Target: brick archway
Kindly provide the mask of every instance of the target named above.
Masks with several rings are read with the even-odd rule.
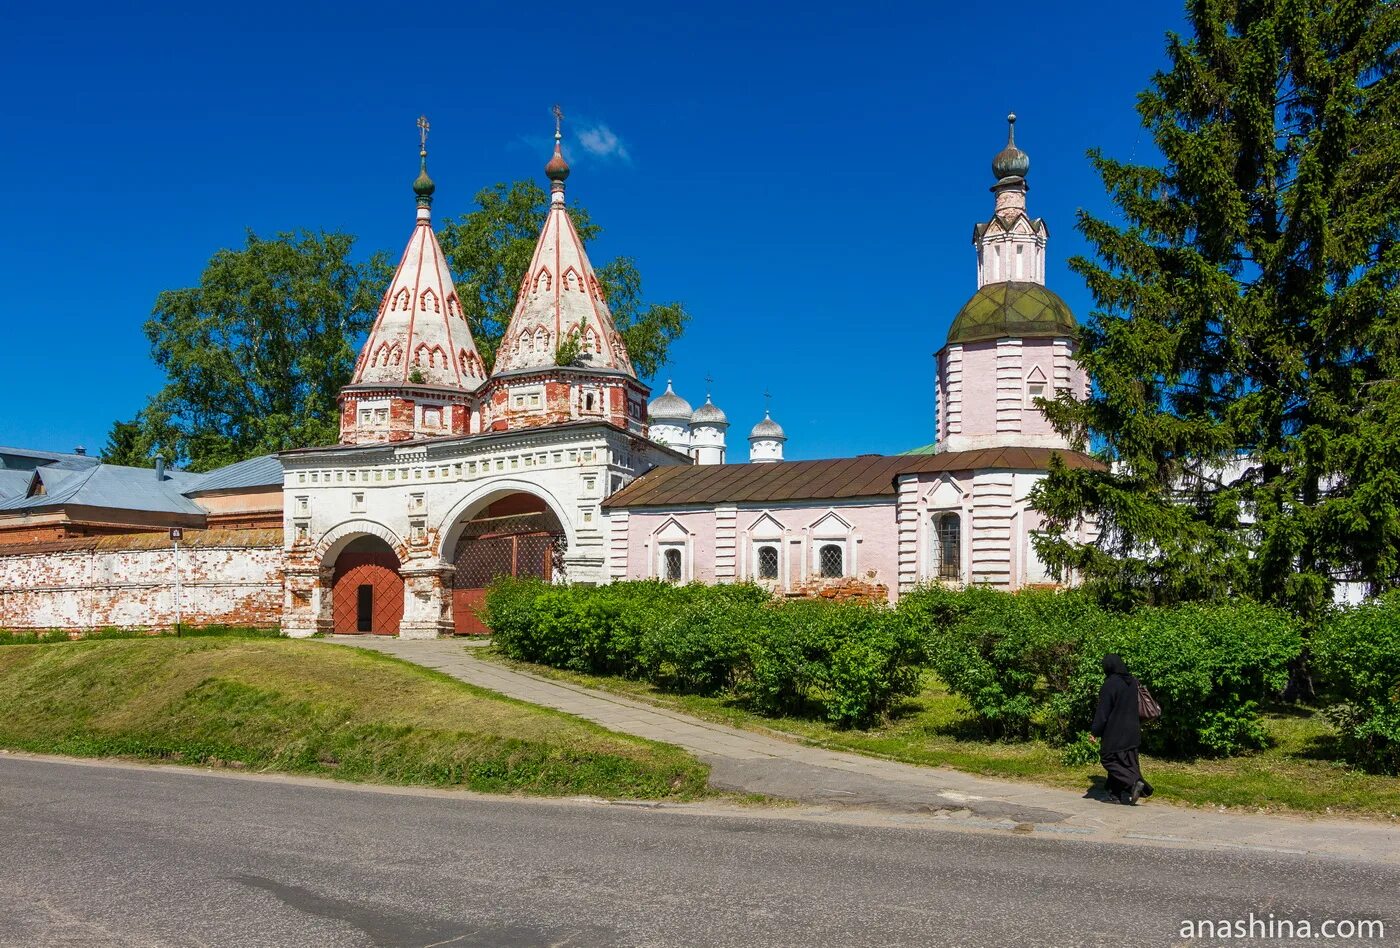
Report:
[[[404,611],[404,583],[399,572],[400,560],[392,547],[380,537],[365,535],[356,538],[343,547],[335,559],[332,589],[332,628],[336,634],[363,634],[398,635]]]
[[[551,580],[566,543],[564,528],[542,498],[524,492],[507,494],[478,512],[464,524],[452,555],[453,573],[453,623],[456,634],[483,634],[489,632],[476,614],[484,602],[486,586],[499,576],[531,577]]]

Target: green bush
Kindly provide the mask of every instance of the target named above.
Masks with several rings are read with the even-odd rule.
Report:
[[[1387,773],[1400,773],[1400,592],[1336,613],[1315,630],[1310,642],[1313,663],[1327,693],[1335,702],[1327,711],[1341,735],[1348,758],[1357,765]]]
[[[765,608],[762,622],[750,631],[745,663],[737,690],[750,706],[767,714],[815,712],[840,725],[863,725],[890,707],[896,698],[917,693],[924,654],[923,639],[887,607],[807,599]]]
[[[675,586],[654,581],[624,582],[599,587],[553,586],[537,581],[501,579],[487,591],[485,619],[502,651],[510,657],[576,671],[641,678],[669,691],[712,695],[726,693],[765,713],[810,713],[844,724],[865,723],[884,712],[898,696],[916,693],[923,641],[888,608],[822,601],[774,602],[767,591],[749,584]]]
[[[1080,593],[1031,590],[1010,594],[986,588],[955,589],[929,588],[907,593],[898,607],[907,624],[925,634],[931,666],[954,693],[964,697],[987,736],[1025,738],[1036,735],[1062,740],[1078,726],[1084,704],[1081,681],[1085,649],[1101,636],[1109,616]]]
[[[1118,651],[1134,674],[1150,689],[1164,710],[1160,720],[1144,731],[1147,747],[1164,753],[1228,755],[1263,746],[1265,735],[1259,718],[1260,704],[1279,694],[1287,684],[1290,664],[1302,654],[1302,637],[1298,623],[1284,612],[1246,601],[1212,605],[1189,604],[1168,608],[1144,608],[1116,617],[1096,651]],[[1086,671],[1096,656],[1091,653],[1084,657],[1085,678],[1102,677],[1102,670]]]
[[[1223,755],[1261,746],[1264,736],[1259,717],[1260,705],[1286,685],[1289,663],[1300,655],[1302,642],[1298,624],[1281,612],[1248,602],[1139,609],[1128,613],[1106,612],[1082,592],[1024,591],[1013,594],[975,588],[963,590],[926,589],[913,592],[902,600],[898,609],[909,624],[924,631],[931,665],[952,691],[967,701],[978,724],[991,737],[1039,737],[1057,744],[1074,742],[1090,721],[1103,675],[1100,661],[1106,652],[1117,652],[1163,706],[1162,720],[1144,729],[1144,746],[1162,753]]]

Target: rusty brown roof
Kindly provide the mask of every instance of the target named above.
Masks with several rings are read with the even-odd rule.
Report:
[[[9,544],[0,544],[0,556],[81,551],[108,551],[164,549],[171,546],[168,531],[155,531]],[[279,528],[247,530],[201,530],[185,528],[180,544],[185,548],[277,548],[283,546],[283,531]]]
[[[1041,448],[994,448],[929,455],[865,455],[853,458],[759,464],[697,465],[667,466],[653,469],[604,501],[605,508],[727,503],[756,503],[816,499],[840,499],[889,496],[896,494],[895,478],[905,474],[986,469],[1047,470],[1052,455],[1058,454],[1069,468],[1103,468],[1102,463],[1082,453]]]

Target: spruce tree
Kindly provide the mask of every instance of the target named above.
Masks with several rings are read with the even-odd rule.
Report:
[[[1080,402],[1063,393],[1045,409],[1057,429],[1112,463],[1106,473],[1054,467],[1033,500],[1049,519],[1039,552],[1058,569],[1071,569],[1119,601],[1173,601],[1245,594],[1315,616],[1339,581],[1364,583],[1372,593],[1400,585],[1400,194],[1400,103],[1394,71],[1400,40],[1400,5],[1382,0],[1191,0],[1187,12],[1193,36],[1168,35],[1169,66],[1139,98],[1138,110],[1163,160],[1140,166],[1090,152],[1117,212],[1111,220],[1081,212],[1077,225],[1097,254],[1070,262],[1085,278],[1098,306],[1081,333],[1079,359],[1092,379],[1092,395]],[[1100,537],[1087,545],[1064,537],[1084,519],[1098,523]]]

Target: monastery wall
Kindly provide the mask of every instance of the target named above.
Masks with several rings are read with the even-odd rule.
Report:
[[[168,535],[147,533],[37,544],[0,551],[0,630],[132,628],[170,628],[176,621],[176,558]],[[220,624],[267,627],[278,625],[282,607],[284,558],[281,530],[231,531],[186,531],[178,553],[181,622],[197,626]]]

